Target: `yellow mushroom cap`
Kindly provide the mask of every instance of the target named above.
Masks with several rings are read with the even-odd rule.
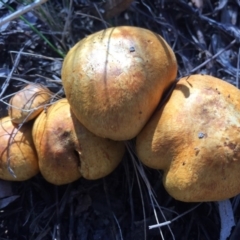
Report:
[[[15,124],[13,124],[10,117],[5,117],[0,120],[0,179],[6,180],[17,181],[23,181],[29,179],[35,175],[39,172],[37,156],[33,142],[32,137],[32,124],[28,123],[23,126],[19,129]],[[10,173],[8,166],[13,170],[13,174]]]
[[[164,170],[163,184],[170,195],[179,200],[189,202],[216,201],[223,200],[234,196],[240,193],[240,180],[239,176],[240,168],[240,92],[237,88],[226,82],[208,75],[191,75],[191,76],[180,79],[170,97],[161,110],[157,111],[138,136],[136,142],[136,151],[139,158],[144,164],[152,168]]]
[[[85,38],[76,44],[68,53],[63,63],[62,72],[62,80],[65,93],[73,112],[81,123],[90,131],[98,136],[115,140],[128,140],[134,138],[140,131],[146,123],[159,103],[163,93],[172,83],[175,80],[177,72],[177,64],[175,55],[166,41],[157,34],[146,29],[136,27],[122,26],[107,29],[93,34]]]
[[[23,88],[23,89],[15,94],[10,100],[9,104],[10,104],[9,108],[8,113],[14,123],[21,124],[19,123],[24,123],[33,119],[44,109],[44,105],[49,101],[52,95],[52,94],[49,89],[39,84],[31,83]]]
[[[38,154],[40,171],[45,179],[50,182],[57,185],[66,184],[74,181],[81,177],[81,176],[88,179],[97,179],[105,176],[112,172],[117,167],[121,160],[125,151],[125,147],[123,142],[116,142],[108,139],[104,139],[96,136],[87,130],[76,118],[70,110],[70,106],[66,99],[61,99],[48,108],[46,112],[42,112],[35,121],[33,129],[33,138]]]

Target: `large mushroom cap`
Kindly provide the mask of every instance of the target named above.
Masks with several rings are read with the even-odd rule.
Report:
[[[137,138],[136,147],[137,154],[142,162],[152,168],[164,170],[164,176],[163,180],[166,190],[175,198],[182,201],[196,202],[205,201],[218,201],[232,197],[240,193],[240,91],[236,88],[228,83],[213,77],[205,75],[194,75],[180,79],[170,98],[161,110],[157,111],[142,131]]]
[[[21,124],[19,123],[24,123],[33,119],[39,114],[43,111],[45,105],[50,99],[52,95],[52,94],[49,89],[39,84],[31,83],[26,86],[20,91],[13,96],[10,100],[9,104],[10,104],[9,108],[8,113],[14,123]]]
[[[0,179],[6,180],[17,181],[23,181],[29,179],[35,175],[39,172],[37,156],[33,142],[32,137],[32,124],[28,123],[19,129],[15,124],[13,124],[10,117],[5,117],[0,120]],[[12,169],[13,173],[8,170]]]
[[[62,79],[65,92],[68,100],[74,113],[78,119],[85,127],[98,136],[109,138],[115,140],[127,140],[133,138],[137,135],[148,120],[158,104],[163,93],[175,79],[177,71],[177,65],[175,56],[172,50],[166,42],[158,35],[148,30],[136,27],[130,27],[125,26],[121,27],[110,28],[91,35],[77,43],[68,53],[64,61],[62,71]]]
[[[33,129],[33,138],[38,154],[40,171],[45,179],[50,182],[57,185],[66,184],[76,180],[82,176],[88,179],[95,179],[103,177],[112,172],[120,162],[125,151],[124,143],[101,138],[96,136],[87,130],[76,118],[72,113],[70,109],[70,106],[66,99],[61,99],[48,108],[46,112],[42,112],[35,121]]]

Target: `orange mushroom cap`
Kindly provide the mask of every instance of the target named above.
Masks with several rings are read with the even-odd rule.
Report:
[[[5,117],[0,120],[0,179],[6,180],[17,181],[23,181],[29,179],[35,175],[39,172],[37,156],[33,142],[32,137],[32,124],[28,123],[24,125],[19,128],[12,122],[10,117]],[[10,169],[14,172],[12,173],[8,170]]]
[[[238,178],[240,170],[240,92],[237,88],[226,82],[208,75],[193,75],[179,80],[169,99],[161,109],[155,113],[138,136],[136,142],[136,149],[139,159],[146,165],[152,168],[164,170],[163,184],[170,195],[179,200],[189,202],[216,201],[223,200],[234,196],[240,193],[240,178]]]
[[[33,119],[41,112],[43,111],[45,105],[50,99],[52,95],[52,94],[49,89],[39,84],[31,83],[23,88],[23,89],[15,94],[10,100],[9,104],[10,104],[9,108],[8,113],[14,123],[21,124],[19,123],[24,123]]]
[[[98,136],[115,140],[128,140],[134,138],[140,131],[146,123],[159,103],[163,93],[172,83],[175,80],[177,72],[177,64],[175,56],[172,50],[165,40],[157,34],[146,29],[136,27],[122,26],[107,29],[93,34],[85,38],[76,44],[68,53],[63,63],[62,72],[62,80],[65,93],[73,112],[81,123],[90,131]]]
[[[125,147],[123,142],[116,142],[108,139],[104,139],[96,136],[90,132],[79,122],[71,111],[70,106],[66,99],[61,99],[48,108],[46,112],[42,112],[35,121],[33,129],[33,138],[38,154],[40,171],[45,179],[50,182],[57,185],[66,184],[74,181],[81,177],[81,176],[87,179],[97,179],[105,176],[112,172],[117,167],[121,160],[125,151]]]

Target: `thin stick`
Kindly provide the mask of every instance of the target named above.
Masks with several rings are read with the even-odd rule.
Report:
[[[160,227],[168,225],[180,218],[185,215],[189,213],[190,212],[191,212],[201,205],[201,203],[199,203],[199,204],[190,209],[182,214],[169,221],[164,222],[162,223],[149,226],[149,229],[159,228]]]
[[[189,72],[192,73],[193,73],[199,69],[204,66],[209,62],[215,59],[216,58],[232,46],[238,41],[235,39],[229,44],[229,45],[220,51],[212,57],[208,59],[204,62]]]
[[[41,5],[42,4],[48,1],[49,0],[36,0],[36,1],[28,5],[23,7],[11,14],[1,19],[0,20],[0,27],[7,23],[8,22],[9,22],[29,11],[30,11],[34,8]]]

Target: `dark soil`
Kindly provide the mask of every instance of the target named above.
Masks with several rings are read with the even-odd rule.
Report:
[[[19,90],[27,81],[41,83],[45,85],[59,97],[64,97],[64,92],[61,85],[61,66],[64,54],[79,40],[92,33],[110,26],[129,25],[147,28],[161,34],[175,51],[179,65],[178,78],[194,73],[200,73],[209,74],[226,80],[239,88],[239,68],[240,52],[239,48],[240,34],[240,2],[236,0],[229,1],[191,0],[168,1],[160,0],[145,0],[133,1],[126,11],[107,19],[102,14],[105,6],[103,0],[93,1],[84,0],[64,1],[50,0],[39,8],[23,15],[28,20],[29,25],[21,19],[17,18],[0,27],[0,98],[1,116],[7,115],[7,104],[9,95]],[[157,239],[196,240],[214,240],[219,238],[220,222],[216,203],[185,203],[177,201],[170,197],[164,189],[161,181],[162,173],[142,166],[137,159],[133,161],[127,153],[122,162],[114,172],[103,179],[92,181],[81,179],[69,185],[57,186],[48,183],[39,175],[25,182],[1,182],[2,186],[0,197],[0,240],[6,239],[69,240],[78,239],[85,240],[110,239],[129,240],[142,239],[153,240]],[[239,219],[240,215],[239,197],[235,197],[232,201],[237,225],[233,231],[230,240],[240,239]],[[22,1],[8,1],[6,6],[0,2],[0,17],[10,14],[12,10],[22,6]],[[156,214],[159,222],[169,221],[190,210],[192,211],[160,229],[148,230],[148,226],[156,224]],[[144,179],[149,181],[154,194],[155,202]],[[41,33],[58,50],[54,50],[42,37]],[[38,32],[34,31],[32,25]]]

